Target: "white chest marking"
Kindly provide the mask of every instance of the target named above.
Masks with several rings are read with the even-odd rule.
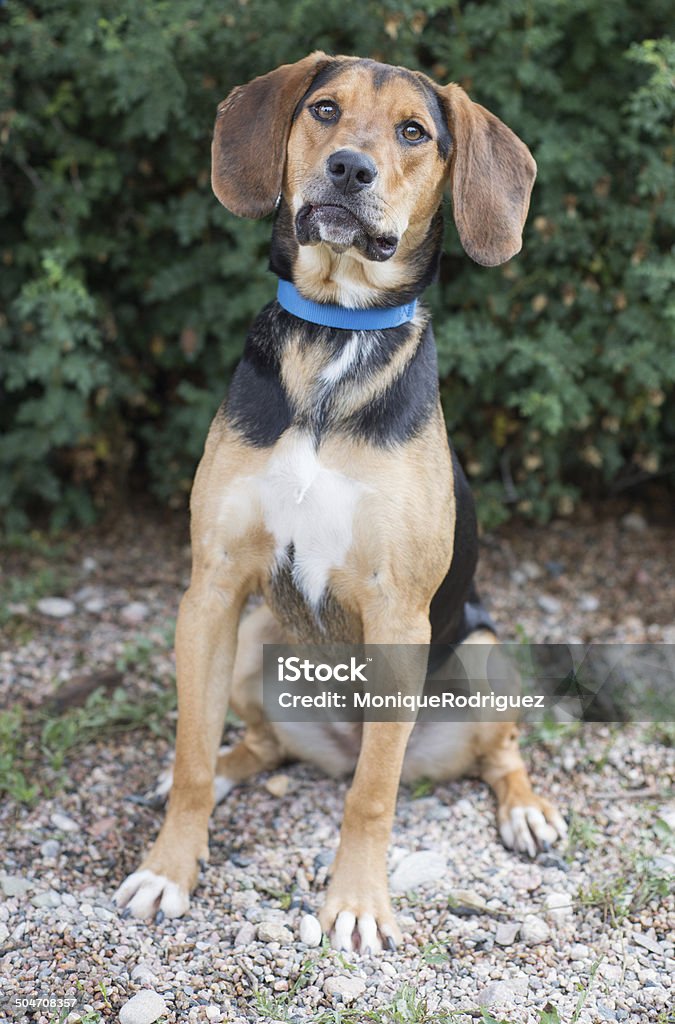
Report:
[[[316,610],[325,591],[330,571],[343,565],[352,542],[353,519],[358,502],[367,488],[357,481],[322,465],[310,437],[302,434],[292,434],[280,442],[263,475],[257,479],[265,525],[275,539],[277,563],[283,562],[290,544],[294,546],[293,579],[310,605]]]
[[[328,385],[334,384],[342,378],[351,368],[360,354],[359,349],[362,347],[358,333],[353,333],[350,339],[343,347],[338,356],[331,361],[323,370],[320,375],[320,379],[323,384]]]

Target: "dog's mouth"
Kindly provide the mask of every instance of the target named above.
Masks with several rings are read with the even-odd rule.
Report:
[[[357,216],[345,207],[329,203],[325,204],[305,204],[296,215],[295,226],[298,241],[302,246],[324,242],[340,254],[353,246],[369,260],[383,262],[391,258],[397,250],[398,238],[394,236],[377,236],[371,233]]]

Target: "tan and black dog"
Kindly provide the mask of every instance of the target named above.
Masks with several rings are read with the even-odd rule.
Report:
[[[136,917],[183,915],[208,849],[209,819],[214,805],[236,783],[293,758],[307,758],[333,773],[356,770],[347,796],[338,851],[320,920],[338,948],[376,950],[401,938],[388,896],[386,859],[399,780],[422,775],[439,780],[473,772],[488,782],[496,794],[500,835],[507,846],[531,855],[565,833],[564,821],[550,803],[534,794],[519,753],[515,725],[501,722],[413,723],[368,722],[361,726],[268,722],[262,709],[262,643],[343,641],[382,644],[456,644],[495,643],[494,633],[473,586],[478,542],[471,494],[448,442],[439,397],[435,350],[429,314],[414,303],[437,272],[442,237],[441,200],[449,183],[457,229],[466,253],[485,267],[503,263],[519,251],[536,165],[527,148],[506,126],[453,83],[442,88],[420,73],[367,60],[316,53],[234,89],[218,109],[212,152],[212,182],[219,201],[238,216],[258,218],[276,211],[270,265],[296,303],[270,302],[255,320],[226,401],[211,428],[192,491],[192,580],[180,606],[176,638],[179,713],[175,763],[166,818],[158,838],[140,867],[117,890],[117,903]],[[219,751],[228,704],[247,722],[245,737],[232,751]],[[391,326],[364,327],[354,312],[365,310],[394,317]],[[342,328],[312,321],[315,307],[345,314]],[[265,599],[252,613],[241,615],[250,595]]]

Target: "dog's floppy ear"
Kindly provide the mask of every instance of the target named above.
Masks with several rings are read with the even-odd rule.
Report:
[[[494,266],[505,262],[521,250],[522,231],[528,211],[530,196],[536,173],[536,164],[526,145],[502,122],[482,106],[472,101],[460,86],[451,84],[439,90],[447,110],[449,127],[453,138],[450,172],[454,218],[463,247],[473,260],[484,266]]]
[[[283,65],[243,86],[235,87],[219,105],[215,125],[212,146],[212,188],[220,202],[237,216],[259,218],[272,212],[281,190],[288,138],[295,107],[319,70],[330,58],[320,50],[295,63]]]

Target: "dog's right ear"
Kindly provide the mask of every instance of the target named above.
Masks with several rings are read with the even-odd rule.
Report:
[[[219,105],[212,144],[212,187],[216,196],[225,207],[238,216],[257,219],[272,212],[281,190],[286,156],[286,150],[294,109],[317,73],[330,59],[324,52],[316,51],[294,64],[283,65],[243,86],[235,87]]]

